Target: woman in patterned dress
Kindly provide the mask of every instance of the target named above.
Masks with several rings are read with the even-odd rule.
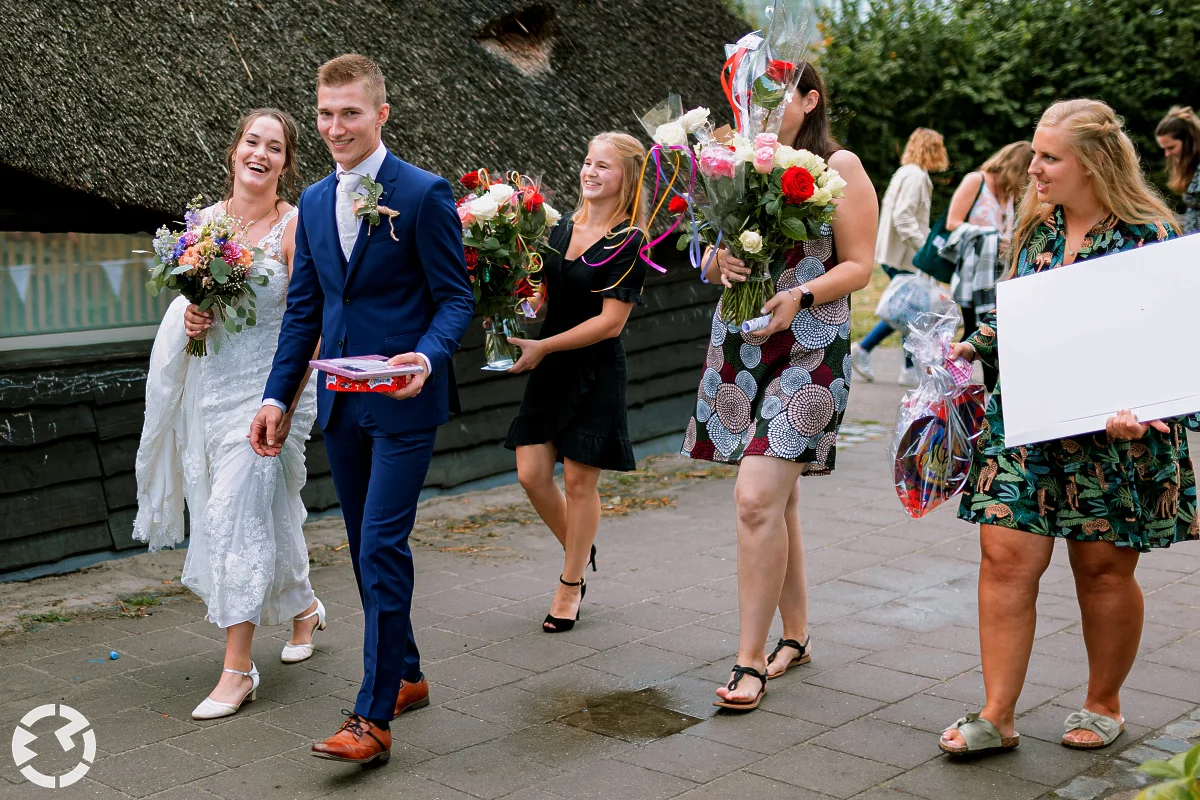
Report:
[[[1168,174],[1168,188],[1182,196],[1184,207],[1182,226],[1184,234],[1200,233],[1200,119],[1190,106],[1180,107],[1176,106],[1160,121],[1155,131],[1158,144],[1162,147],[1167,160]]]
[[[812,64],[806,64],[785,115],[778,141],[822,155],[847,183],[833,222],[821,237],[797,245],[771,268],[778,292],[764,306],[773,318],[767,328],[753,335],[730,331],[722,320],[720,303],[714,312],[710,345],[693,416],[688,425],[682,453],[693,458],[740,465],[734,499],[737,517],[740,636],[738,658],[728,684],[718,689],[718,705],[741,710],[756,708],[769,678],[783,673],[790,665],[809,661],[806,589],[799,512],[798,476],[828,474],[834,468],[836,434],[847,405],[850,377],[849,346],[850,294],[869,283],[878,210],[875,191],[857,156],[838,147],[829,136],[824,87]],[[749,271],[723,247],[708,263],[705,280],[743,281]],[[782,616],[784,636],[769,659],[763,650],[776,608]]]
[[[982,558],[978,586],[979,624],[986,702],[980,713],[967,715],[943,734],[940,748],[953,754],[1015,748],[1014,710],[1023,685],[1034,639],[1039,581],[1050,561],[1056,537],[1066,539],[1082,616],[1090,672],[1084,709],[1067,717],[1062,745],[1089,750],[1110,744],[1123,729],[1119,692],[1137,654],[1143,621],[1143,597],[1133,574],[1141,553],[1197,537],[1195,480],[1184,430],[1200,428],[1198,416],[1141,423],[1128,411],[1118,411],[1102,432],[1005,449],[1000,384],[991,399],[958,517],[980,525]],[[1135,149],[1111,108],[1094,100],[1070,100],[1053,104],[1042,117],[1033,140],[1032,181],[1020,206],[1009,275],[1019,277],[1168,239],[1176,232],[1170,211],[1143,179]],[[952,354],[995,364],[998,338],[994,313],[987,314],[977,332],[955,348]]]

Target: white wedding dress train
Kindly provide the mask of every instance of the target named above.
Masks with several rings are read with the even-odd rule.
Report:
[[[309,581],[308,553],[302,529],[307,514],[299,493],[306,480],[304,445],[315,419],[315,374],[305,386],[282,452],[277,458],[259,457],[247,440],[250,424],[259,409],[286,305],[288,273],[280,252],[284,230],[297,211],[293,209],[279,221],[259,244],[264,253],[258,265],[273,271],[266,286],[256,288],[256,325],[228,335],[219,323],[210,330],[207,357],[186,356],[183,312],[189,302],[181,296],[172,303],[156,335],[147,382],[145,422],[136,461],[138,508],[133,537],[148,544],[151,552],[184,541],[184,498],[190,517],[190,537],[181,581],[207,603],[207,619],[223,628],[246,621],[261,625],[276,625],[303,613],[316,599]],[[212,339],[220,337],[220,352],[213,352]]]

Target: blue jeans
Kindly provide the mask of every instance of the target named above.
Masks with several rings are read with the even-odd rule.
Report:
[[[867,352],[871,351],[896,330],[886,322],[881,320],[860,343],[860,348]],[[893,268],[887,265],[880,266],[891,280],[900,274],[912,274],[911,271]],[[913,366],[910,355],[905,350],[905,367],[910,368]]]

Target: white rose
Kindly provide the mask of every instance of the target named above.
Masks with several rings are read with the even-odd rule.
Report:
[[[846,181],[834,171],[828,171],[823,174],[818,182],[819,188],[828,189],[833,197],[840,197],[846,185]]]
[[[478,220],[485,221],[493,219],[497,214],[499,209],[499,205],[494,196],[489,194],[478,197],[468,203],[471,214]]]
[[[654,137],[655,142],[664,146],[686,146],[687,142],[687,135],[683,126],[679,121],[675,121],[662,124],[658,126],[655,132]]]
[[[488,192],[497,205],[501,206],[512,198],[515,192],[512,186],[506,183],[500,183],[490,186]]]
[[[741,233],[739,237],[739,242],[744,252],[748,254],[756,254],[762,250],[762,236],[756,231],[749,230]]]
[[[795,164],[798,153],[795,149],[789,146],[780,144],[775,151],[775,166],[786,170]]]
[[[824,160],[812,152],[805,150],[799,150],[797,156],[797,165],[805,169],[816,178],[820,176],[825,170],[826,166]]]
[[[702,107],[698,107],[688,111],[679,121],[686,132],[693,133],[700,128],[708,121],[709,113],[709,109]]]
[[[561,218],[561,214],[548,203],[543,203],[543,210],[545,211],[547,226],[553,226],[557,224]]]
[[[814,193],[808,202],[813,204],[819,208],[824,207],[832,201],[833,195],[831,191],[827,188],[818,188]]]
[[[734,137],[731,142],[735,156],[741,162],[754,162],[755,153],[752,140],[739,135]]]

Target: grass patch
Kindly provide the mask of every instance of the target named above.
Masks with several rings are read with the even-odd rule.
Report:
[[[127,606],[133,608],[142,608],[159,606],[163,603],[158,596],[142,594],[143,595],[132,595],[119,598],[122,603]]]
[[[67,617],[57,612],[48,612],[50,613],[32,614],[18,614],[18,620],[24,628],[29,629],[42,625],[63,623],[69,621]]]

